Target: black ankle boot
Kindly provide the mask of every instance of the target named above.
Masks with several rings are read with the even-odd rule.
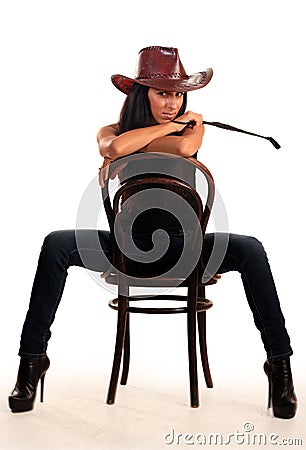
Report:
[[[41,394],[40,401],[43,402],[43,395],[45,374],[51,364],[47,356],[43,356],[40,358],[21,358],[16,384],[14,389],[8,399],[9,403],[9,406],[13,413],[29,411],[33,409],[36,396],[36,393],[39,380],[41,380]]]
[[[270,408],[272,403],[273,413],[275,417],[285,419],[290,419],[294,417],[297,409],[297,399],[294,390],[289,358],[273,361],[267,360],[264,365],[264,369],[269,381],[269,389],[268,408]]]

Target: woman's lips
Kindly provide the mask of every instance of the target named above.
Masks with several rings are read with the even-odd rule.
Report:
[[[165,113],[162,114],[162,115],[164,118],[168,120],[172,120],[175,116],[175,114]]]

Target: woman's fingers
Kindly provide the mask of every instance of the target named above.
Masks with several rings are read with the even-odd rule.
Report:
[[[104,158],[102,166],[99,171],[99,185],[102,187],[104,187],[105,181],[108,177],[109,173],[109,165],[111,164],[112,160],[108,158]]]

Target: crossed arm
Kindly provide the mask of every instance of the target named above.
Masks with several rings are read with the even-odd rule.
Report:
[[[179,121],[185,122],[194,121],[193,128],[188,128],[183,125],[172,122],[168,122],[147,127],[133,130],[118,135],[118,124],[114,124],[106,126],[100,129],[97,135],[97,140],[101,156],[106,159],[113,160],[133,153],[137,151],[146,152],[163,152],[175,154],[179,156],[186,157],[192,156],[201,146],[204,133],[204,126],[202,123],[202,116],[189,111],[178,118]],[[174,136],[171,134],[181,132],[181,136]]]
[[[109,125],[100,129],[97,135],[97,140],[99,147],[100,154],[104,159],[102,168],[104,170],[100,179],[100,183],[103,187],[105,177],[108,177],[108,167],[111,162],[117,158],[131,154],[138,151],[145,152],[164,152],[173,154],[184,157],[189,157],[195,154],[201,146],[205,130],[202,121],[202,116],[191,112],[187,112],[178,118],[179,121],[186,122],[193,120],[195,123],[192,128],[187,128],[183,125],[172,122],[161,124],[129,131],[118,136],[118,124]],[[216,274],[211,278],[216,282],[222,275]],[[182,132],[180,136],[173,136],[172,133]]]

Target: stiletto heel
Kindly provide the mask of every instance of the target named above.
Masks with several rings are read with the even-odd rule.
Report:
[[[272,398],[271,400],[272,394],[272,385],[270,377],[268,377],[268,402],[267,409],[270,409],[271,407],[271,402]]]
[[[282,360],[272,361],[267,360],[264,365],[264,370],[268,378],[268,410],[272,406],[274,416],[283,419],[289,419],[295,416],[297,408],[297,399],[294,390],[289,358],[281,359]]]
[[[9,406],[13,413],[29,411],[33,409],[36,396],[37,387],[40,380],[41,385],[40,400],[43,403],[44,389],[44,385],[45,375],[50,365],[49,359],[46,355],[40,358],[21,358],[18,372],[17,381],[14,389],[8,399]]]
[[[271,370],[269,362],[267,360],[264,365],[264,370],[268,378],[268,400],[267,409],[269,409],[271,408],[272,396],[272,387],[271,374]]]
[[[41,387],[40,398],[40,402],[43,403],[44,397],[44,385],[45,377],[45,373],[44,373],[41,378],[40,381]]]

